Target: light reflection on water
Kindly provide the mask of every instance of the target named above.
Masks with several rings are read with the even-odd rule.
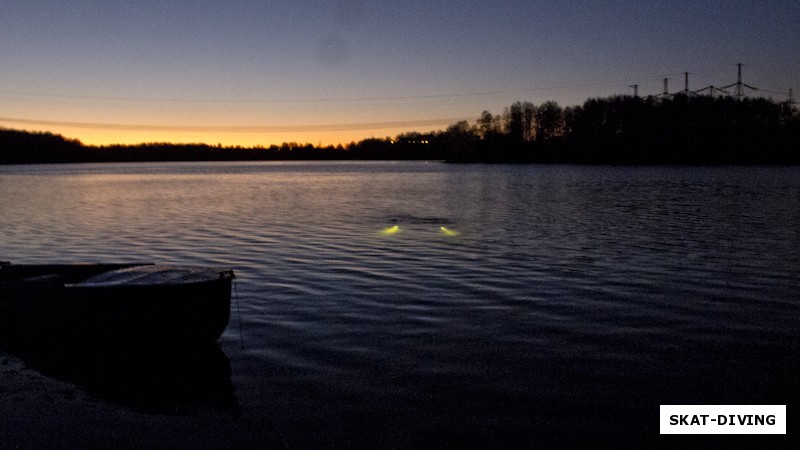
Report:
[[[235,269],[242,329],[235,317],[220,343],[230,359],[244,421],[268,422],[285,434],[293,448],[331,443],[409,445],[422,443],[521,444],[552,437],[565,429],[577,436],[614,434],[621,417],[644,424],[654,405],[670,403],[786,404],[797,363],[800,273],[800,170],[795,168],[662,168],[463,166],[421,163],[179,163],[0,167],[0,258],[16,262],[137,261],[218,265]],[[757,373],[771,384],[743,389],[754,365],[772,367]],[[728,378],[729,388],[714,388],[702,379]]]

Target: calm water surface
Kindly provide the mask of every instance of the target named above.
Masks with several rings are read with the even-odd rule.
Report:
[[[138,261],[211,265],[234,268],[238,278],[232,322],[219,344],[230,361],[242,421],[252,430],[271,429],[291,448],[361,445],[406,446],[439,444],[509,446],[604,439],[607,443],[626,433],[657,435],[658,404],[798,404],[798,334],[800,322],[800,168],[664,168],[465,166],[416,163],[283,163],[75,165],[0,167],[0,258],[20,263],[115,261]]]

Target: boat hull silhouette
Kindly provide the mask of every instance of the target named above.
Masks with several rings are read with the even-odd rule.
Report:
[[[233,271],[194,267],[174,267],[139,264],[18,265],[2,262],[0,273],[0,323],[4,332],[17,334],[40,335],[64,335],[77,338],[101,339],[116,342],[137,342],[164,345],[215,342],[227,327],[230,313],[231,285],[234,276]]]

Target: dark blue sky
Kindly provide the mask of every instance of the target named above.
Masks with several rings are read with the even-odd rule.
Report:
[[[230,1],[49,1],[25,0],[4,2],[0,18],[0,126],[54,131],[92,143],[157,141],[196,141],[250,144],[290,141],[335,143],[408,131],[441,128],[455,118],[476,118],[484,108],[496,114],[515,100],[541,102],[554,99],[563,105],[581,104],[588,97],[632,92],[628,85],[638,83],[643,94],[661,92],[663,77],[671,77],[671,91],[683,88],[682,72],[689,70],[692,89],[736,82],[736,63],[743,62],[745,82],[763,89],[762,94],[784,100],[790,88],[800,89],[800,2],[794,1],[429,1]]]

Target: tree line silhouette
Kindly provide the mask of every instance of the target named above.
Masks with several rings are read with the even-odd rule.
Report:
[[[485,110],[474,123],[458,122],[441,131],[427,133],[409,132],[393,138],[367,139],[344,146],[314,146],[310,144],[285,143],[268,147],[223,147],[219,145],[154,143],[135,145],[87,146],[59,135],[0,129],[0,164],[33,163],[157,161],[305,160],[442,160],[465,163],[565,163],[588,164],[800,164],[800,117],[794,105],[761,98],[744,98],[676,95],[667,98],[619,96],[589,99],[582,105],[563,108],[554,101],[547,101],[537,106],[529,102],[515,102],[497,116]]]

